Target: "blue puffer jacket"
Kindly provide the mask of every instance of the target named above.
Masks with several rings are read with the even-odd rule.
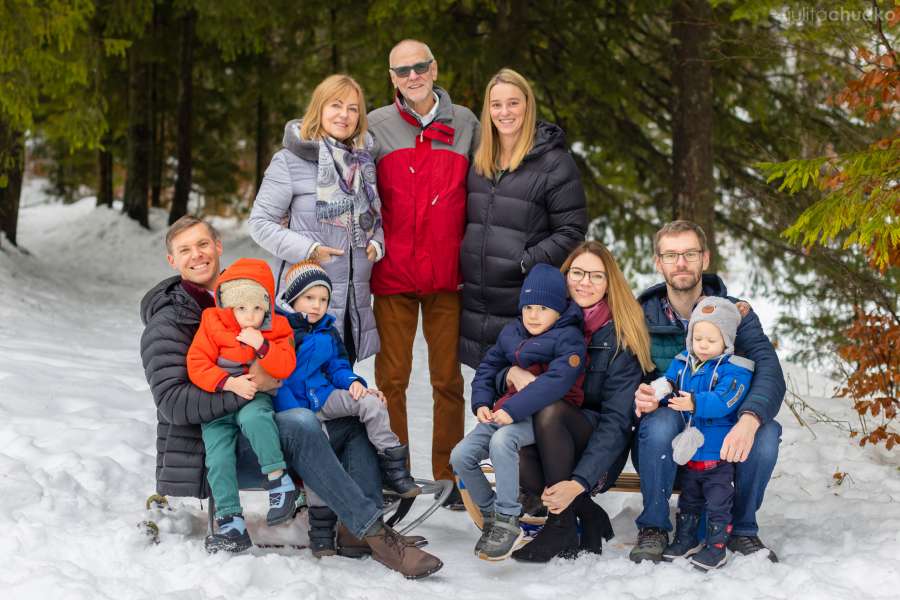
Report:
[[[735,340],[735,354],[749,359],[755,363],[755,372],[747,397],[740,408],[741,412],[750,412],[758,416],[762,424],[772,421],[780,409],[786,390],[784,377],[778,357],[770,341],[763,331],[757,315],[752,310],[740,321]],[[657,378],[667,369],[672,358],[685,349],[687,331],[679,320],[670,321],[662,305],[667,293],[665,283],[650,287],[637,298],[642,307],[651,338],[652,358],[659,371],[652,374],[647,381]],[[716,274],[704,274],[702,281],[704,296],[724,297],[736,303],[738,299],[728,296],[726,286]]]
[[[363,386],[368,387],[364,379],[353,372],[349,362],[347,352],[334,325],[335,317],[327,313],[318,323],[312,324],[300,313],[288,313],[277,311],[288,319],[294,331],[294,338],[297,357],[297,366],[293,373],[284,381],[273,401],[274,410],[278,412],[296,408],[307,408],[316,412],[324,405],[332,391],[336,389],[348,389],[354,381],[359,381]]]
[[[749,359],[727,354],[700,363],[685,350],[676,356],[671,362],[665,376],[672,383],[676,393],[680,391],[691,392],[694,402],[693,423],[704,435],[704,443],[691,458],[696,461],[719,460],[721,447],[725,437],[737,421],[737,412],[748,391],[753,376],[754,364]]]
[[[495,344],[489,350],[480,364],[472,383],[472,409],[474,413],[482,406],[493,407],[497,395],[495,386],[498,374],[512,365],[527,368],[533,365],[548,365],[547,370],[539,375],[530,385],[514,394],[503,404],[503,408],[515,422],[525,420],[544,407],[564,397],[575,384],[584,367],[586,348],[582,326],[583,318],[582,310],[571,301],[566,310],[548,331],[533,337],[526,329],[520,317],[503,328]]]

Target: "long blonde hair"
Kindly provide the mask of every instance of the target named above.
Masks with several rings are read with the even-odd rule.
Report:
[[[326,135],[321,123],[321,117],[323,109],[327,102],[343,95],[349,90],[355,90],[359,99],[359,117],[356,129],[347,140],[339,140],[362,149],[367,130],[366,103],[362,87],[351,77],[344,74],[336,74],[328,77],[318,84],[314,90],[303,118],[300,133],[303,140],[317,140]]]
[[[611,313],[618,345],[620,349],[627,348],[636,356],[644,373],[651,373],[655,367],[651,357],[650,340],[643,312],[614,257],[604,245],[597,241],[586,241],[573,249],[560,268],[565,275],[576,258],[585,253],[590,253],[598,257],[603,263],[607,273],[608,284],[606,298]]]
[[[485,90],[481,121],[481,139],[473,161],[477,174],[491,179],[499,168],[500,146],[499,135],[491,119],[490,106],[490,93],[493,87],[501,83],[511,84],[520,89],[525,97],[525,112],[523,125],[513,151],[509,167],[510,172],[514,171],[533,147],[536,127],[536,102],[532,87],[522,75],[510,68],[503,68],[489,80]]]

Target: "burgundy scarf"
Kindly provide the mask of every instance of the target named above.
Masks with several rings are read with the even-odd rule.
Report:
[[[591,339],[596,332],[611,320],[611,312],[605,298],[594,305],[583,309],[585,341],[588,346]]]

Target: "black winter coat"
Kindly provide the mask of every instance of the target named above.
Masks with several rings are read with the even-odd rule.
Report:
[[[180,275],[163,281],[149,291],[141,301],[141,317],[145,327],[141,339],[140,350],[146,377],[158,410],[156,484],[157,493],[176,496],[206,498],[209,493],[205,470],[205,453],[200,424],[233,412],[248,402],[230,392],[209,393],[193,385],[187,375],[186,354],[199,325],[203,307],[182,287]]]
[[[585,196],[575,161],[567,149],[564,132],[558,126],[538,121],[534,146],[517,169],[495,181],[481,176],[471,166],[467,180],[467,221],[460,259],[463,286],[459,354],[461,362],[476,368],[505,325],[518,316],[518,297],[526,273],[535,263],[544,262],[559,267],[573,248],[584,239],[587,227]]]

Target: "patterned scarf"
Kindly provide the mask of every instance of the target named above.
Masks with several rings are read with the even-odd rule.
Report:
[[[319,145],[316,211],[318,221],[347,229],[352,246],[365,248],[381,223],[380,211],[381,205],[376,184],[376,169],[373,158],[367,149],[358,149],[348,146],[329,137],[324,137]]]

